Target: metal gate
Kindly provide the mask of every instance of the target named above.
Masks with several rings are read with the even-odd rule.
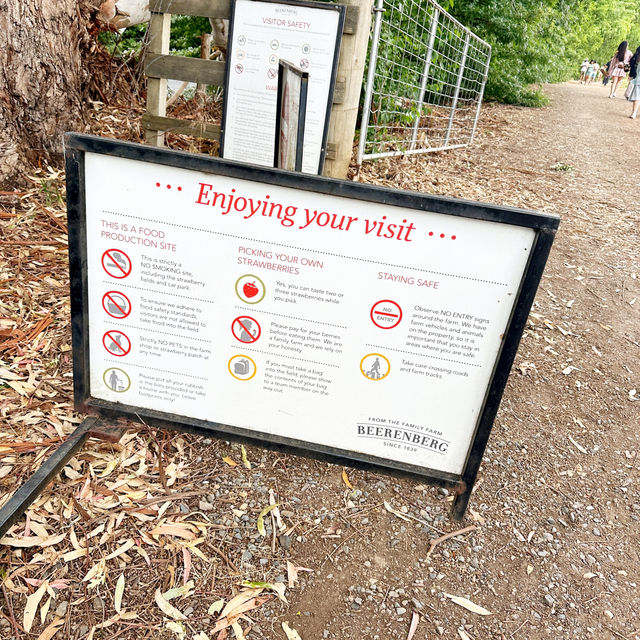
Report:
[[[369,159],[465,147],[473,141],[491,58],[491,47],[451,16],[433,0],[376,0],[374,29],[371,42],[357,162]]]

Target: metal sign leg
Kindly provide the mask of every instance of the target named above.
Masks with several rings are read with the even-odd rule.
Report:
[[[454,520],[459,521],[463,519],[470,499],[473,488],[473,484],[467,484],[461,481],[460,486],[462,491],[456,493],[454,501],[451,510],[451,516]]]
[[[89,436],[90,430],[96,427],[101,419],[95,417],[91,417],[84,420],[64,441],[52,455],[44,461],[38,469],[14,494],[0,510],[0,539],[9,529],[24,513],[42,491],[84,444]]]

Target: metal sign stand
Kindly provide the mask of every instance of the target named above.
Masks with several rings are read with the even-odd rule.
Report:
[[[108,426],[102,418],[96,417],[89,417],[84,420],[62,443],[51,456],[44,461],[38,469],[14,494],[0,510],[0,539],[26,511],[44,489],[78,451],[82,448],[89,437],[93,437],[111,442],[117,442],[121,437],[126,429]]]

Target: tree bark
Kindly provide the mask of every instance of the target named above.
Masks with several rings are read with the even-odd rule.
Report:
[[[82,89],[86,76],[82,66],[81,47],[87,29],[77,0],[0,0],[0,187],[20,181],[20,175],[41,158],[50,158],[62,152],[62,133],[67,130],[76,129],[82,125]]]

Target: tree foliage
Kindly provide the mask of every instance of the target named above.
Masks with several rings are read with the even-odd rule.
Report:
[[[444,0],[439,4],[492,46],[492,60],[485,94],[487,98],[509,103],[533,106],[544,104],[547,100],[539,87],[542,83],[562,81],[576,76],[580,63],[584,58],[595,59],[603,65],[609,60],[622,40],[627,39],[633,50],[640,45],[640,3],[633,0],[493,0]],[[171,53],[197,57],[200,51],[200,35],[211,30],[207,19],[173,15],[171,34]],[[146,24],[126,28],[122,33],[103,32],[99,38],[111,52],[123,57],[138,54],[143,46]],[[407,51],[420,54],[427,42],[405,42]]]
[[[544,95],[537,86],[541,83],[563,81],[575,76],[581,61],[585,58],[594,59],[603,64],[611,58],[621,40],[627,39],[634,50],[640,43],[640,4],[631,0],[513,0],[506,2],[495,0],[455,0],[450,13],[492,45],[492,61],[485,93],[486,97],[509,103],[538,106],[546,101]]]

